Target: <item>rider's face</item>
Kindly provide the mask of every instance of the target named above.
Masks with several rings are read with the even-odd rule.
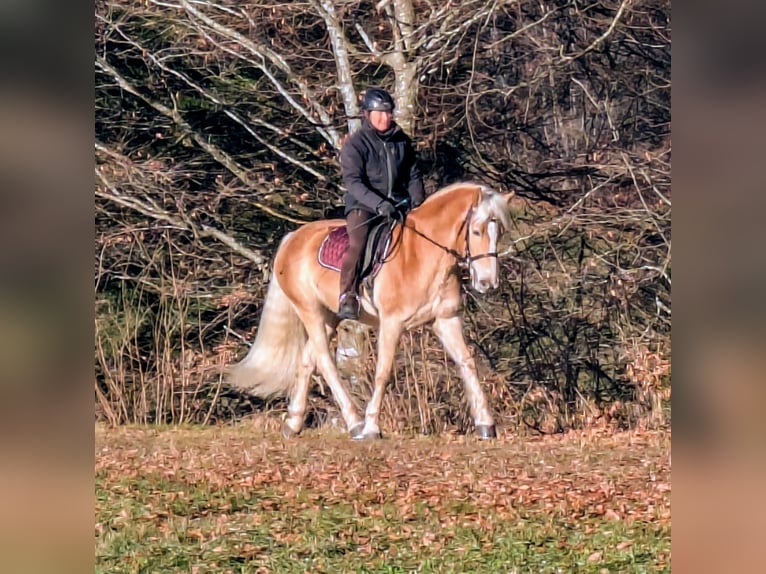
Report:
[[[388,130],[391,125],[392,119],[392,111],[383,111],[373,110],[369,112],[369,120],[372,126],[378,131],[382,132]]]

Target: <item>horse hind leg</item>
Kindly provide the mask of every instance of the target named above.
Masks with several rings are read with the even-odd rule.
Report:
[[[311,377],[316,370],[316,359],[310,343],[307,339],[302,356],[302,362],[297,373],[295,384],[289,399],[289,404],[287,414],[282,426],[282,436],[287,439],[295,437],[302,431],[306,414],[308,393],[310,389]],[[331,324],[326,326],[328,340],[336,326]]]
[[[303,428],[307,406],[307,398],[311,380],[311,376],[315,370],[316,361],[310,344],[307,342],[303,351],[302,360],[290,398],[287,415],[282,425],[282,435],[286,438],[291,438],[297,436]]]
[[[316,362],[316,367],[328,385],[339,408],[346,424],[349,433],[352,438],[357,438],[361,435],[364,425],[354,406],[353,402],[340,377],[329,349],[329,327],[333,325],[332,321],[327,319],[320,314],[314,313],[303,313],[302,317],[309,337],[309,343],[312,355]],[[307,380],[311,377],[309,372]]]
[[[464,385],[471,413],[474,419],[476,435],[483,439],[496,438],[496,429],[494,420],[489,410],[487,400],[478,380],[476,365],[465,342],[462,330],[462,319],[458,316],[446,318],[441,318],[434,321],[433,328],[448,353],[459,369]]]

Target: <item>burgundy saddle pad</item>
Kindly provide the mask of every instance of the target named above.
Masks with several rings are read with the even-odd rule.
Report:
[[[318,258],[320,265],[336,271],[340,271],[343,258],[348,249],[349,242],[346,225],[332,229],[321,243],[318,254]]]
[[[368,238],[368,242],[363,254],[362,269],[362,277],[369,274],[373,276],[377,273],[385,259],[391,236],[391,227],[389,223],[383,222],[371,228]],[[324,267],[340,272],[343,259],[348,249],[349,242],[346,225],[331,230],[322,242],[318,252],[318,263]]]

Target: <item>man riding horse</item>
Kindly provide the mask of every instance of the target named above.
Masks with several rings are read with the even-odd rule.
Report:
[[[377,216],[402,219],[409,210],[421,204],[425,198],[424,187],[411,139],[393,120],[392,115],[395,104],[390,94],[381,88],[368,88],[365,92],[362,103],[364,113],[363,126],[348,138],[341,150],[341,169],[343,182],[346,190],[344,197],[347,231],[349,239],[349,247],[342,264],[340,276],[340,292],[338,317],[342,319],[359,319],[359,286],[361,259],[370,228],[371,220]]]

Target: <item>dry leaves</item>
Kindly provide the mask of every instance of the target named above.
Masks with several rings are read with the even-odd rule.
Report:
[[[612,521],[670,522],[670,490],[669,437],[660,433],[626,433],[583,436],[575,435],[519,440],[503,438],[492,444],[470,440],[398,437],[374,443],[355,443],[343,437],[328,437],[310,433],[289,443],[272,434],[250,431],[242,426],[210,429],[156,431],[149,429],[96,429],[96,473],[118,490],[128,477],[161,477],[179,487],[161,495],[165,505],[184,497],[184,485],[209,490],[238,489],[254,508],[275,511],[350,503],[356,516],[373,516],[393,506],[403,521],[425,511],[435,514],[442,525],[473,523],[493,531],[497,519],[516,520],[529,511],[543,511],[573,524],[597,517]],[[218,514],[231,508],[216,508]]]

